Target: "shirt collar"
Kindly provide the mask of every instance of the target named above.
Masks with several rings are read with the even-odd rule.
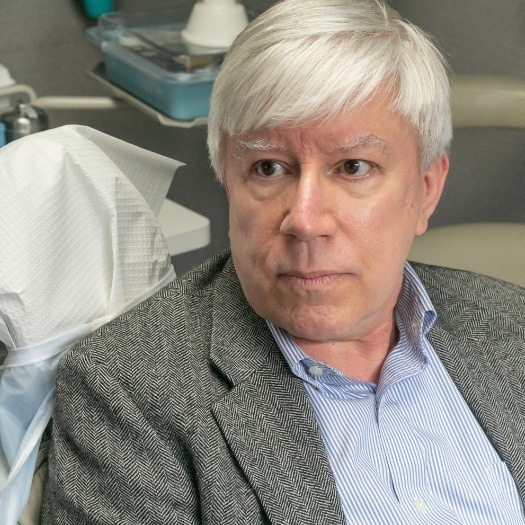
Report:
[[[395,308],[396,321],[400,330],[404,329],[412,343],[419,345],[436,320],[437,314],[428,294],[423,284],[413,269],[407,261],[405,264],[402,287]]]

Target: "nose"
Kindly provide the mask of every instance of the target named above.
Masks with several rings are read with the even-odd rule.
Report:
[[[281,234],[290,235],[302,241],[310,241],[322,237],[330,237],[334,235],[336,230],[336,212],[334,188],[330,188],[326,178],[319,169],[308,169],[302,171],[286,197],[285,213],[280,229]]]

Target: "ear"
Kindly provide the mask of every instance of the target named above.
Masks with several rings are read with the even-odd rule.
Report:
[[[449,159],[447,153],[442,153],[444,154],[433,162],[424,174],[424,184],[425,192],[422,203],[416,231],[416,235],[422,235],[426,230],[428,226],[428,221],[437,206],[441,196],[448,172],[449,166]]]

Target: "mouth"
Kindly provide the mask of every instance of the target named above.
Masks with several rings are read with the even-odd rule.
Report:
[[[288,272],[279,274],[279,278],[287,282],[292,286],[307,289],[320,289],[329,287],[342,278],[343,274],[334,272],[322,271],[318,272]]]

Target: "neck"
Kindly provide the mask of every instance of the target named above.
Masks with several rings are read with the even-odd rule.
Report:
[[[343,341],[332,341],[320,342],[294,337],[296,343],[310,358],[324,363],[343,373],[348,377],[355,380],[378,383],[383,364],[389,352],[397,343],[399,335],[392,315],[391,321],[372,334],[362,339]]]

